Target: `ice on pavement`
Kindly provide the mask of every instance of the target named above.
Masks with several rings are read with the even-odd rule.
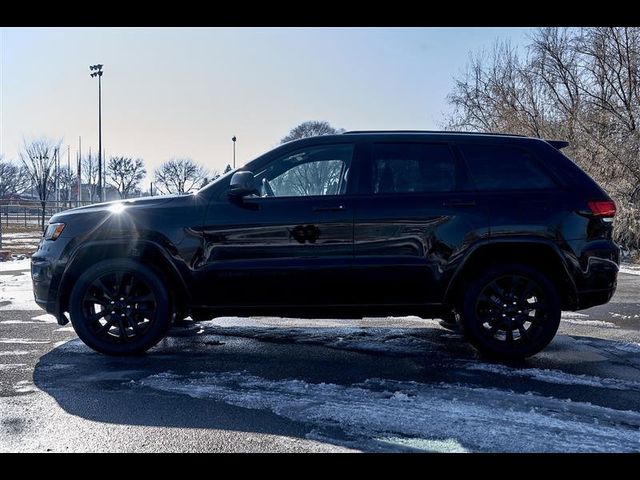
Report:
[[[349,445],[375,450],[378,442],[388,445],[391,438],[395,444],[421,449],[434,450],[453,445],[470,451],[523,452],[575,452],[640,451],[640,414],[632,411],[620,411],[583,402],[574,402],[531,393],[525,394],[502,390],[474,387],[457,384],[430,384],[374,378],[352,385],[307,382],[299,379],[273,379],[241,372],[175,374],[167,372],[149,376],[127,385],[209,399],[245,408],[267,410],[285,418],[307,424],[316,431],[325,428],[339,428],[350,438]]]

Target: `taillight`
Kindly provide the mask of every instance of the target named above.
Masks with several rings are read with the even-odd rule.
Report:
[[[587,203],[594,216],[600,217],[611,218],[615,217],[616,211],[616,206],[613,200],[608,200],[604,201],[591,201]]]

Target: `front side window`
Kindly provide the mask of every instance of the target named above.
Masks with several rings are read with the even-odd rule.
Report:
[[[456,169],[455,160],[448,145],[444,144],[395,143],[382,143],[373,145],[372,177],[374,194],[447,192],[455,189]]]
[[[324,196],[345,194],[350,166],[353,153],[353,145],[330,145],[311,147],[294,152],[274,161],[263,171],[259,173],[256,177],[261,188],[261,196],[266,197]]]
[[[555,183],[532,156],[529,152],[521,148],[507,145],[459,144],[467,163],[469,171],[477,189],[483,191],[547,189],[554,187]]]

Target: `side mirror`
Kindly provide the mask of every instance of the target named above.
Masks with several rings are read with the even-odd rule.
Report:
[[[255,194],[259,194],[259,190],[257,186],[253,172],[249,171],[241,171],[234,173],[230,181],[229,192],[229,196],[240,198]]]

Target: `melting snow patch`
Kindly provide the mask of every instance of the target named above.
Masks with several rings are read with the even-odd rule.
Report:
[[[18,338],[0,338],[0,343],[13,344],[46,344],[50,343],[49,341],[37,340]]]
[[[568,318],[563,317],[561,321],[565,323],[580,325],[585,326],[597,327],[612,328],[619,328],[619,326],[614,323],[605,321],[595,320],[583,320]]]
[[[16,393],[24,393],[35,392],[39,390],[34,386],[32,382],[25,380],[16,383],[13,388]]]
[[[34,320],[46,323],[57,323],[56,317],[50,314],[44,314],[30,318]]]
[[[475,451],[536,452],[559,451],[565,452],[640,451],[640,413],[633,411],[620,411],[586,403],[561,400],[532,393],[526,394],[460,385],[435,384],[375,379],[352,385],[340,385],[325,383],[311,383],[298,379],[270,379],[252,375],[246,372],[196,373],[185,375],[164,372],[126,384],[217,401],[245,408],[271,411],[280,416],[305,424],[313,431],[338,428],[365,450],[381,449],[385,444],[406,442],[408,448],[442,448],[447,445],[454,449]]]
[[[21,363],[18,363],[14,364],[0,364],[0,371],[14,369],[19,369],[29,366],[26,364]]]
[[[38,353],[37,352],[36,350],[29,350],[31,351],[23,350],[15,350],[13,351],[6,351],[0,352],[0,356],[13,356],[26,355],[34,353]]]
[[[619,267],[619,271],[623,273],[634,275],[640,275],[640,266],[638,265],[624,264]]]
[[[627,343],[619,344],[615,345],[615,348],[622,351],[640,354],[640,343],[635,343],[631,342],[633,343]]]
[[[511,368],[503,365],[483,363],[469,363],[464,366],[467,369],[487,372],[514,377],[530,378],[534,380],[550,383],[568,385],[574,385],[623,390],[640,391],[640,382],[598,377],[582,374],[578,375],[556,370],[532,368],[520,369]]]
[[[30,258],[24,258],[26,259],[19,260],[0,262],[0,271],[13,271],[30,270]]]
[[[30,274],[29,272],[25,272],[15,275],[0,275],[0,310],[42,310],[35,302]],[[6,262],[10,264],[15,262]]]
[[[566,312],[562,312],[561,317],[563,319],[569,319],[584,318],[588,318],[589,316],[588,314],[584,314],[576,312],[568,312],[564,311]]]
[[[414,329],[371,327],[360,328],[356,327],[333,327],[295,328],[273,327],[219,327],[208,324],[206,328],[205,340],[208,335],[231,336],[256,339],[261,341],[284,342],[323,346],[336,349],[378,353],[422,356],[427,352],[434,349],[434,342],[429,339],[429,333],[424,329]]]

